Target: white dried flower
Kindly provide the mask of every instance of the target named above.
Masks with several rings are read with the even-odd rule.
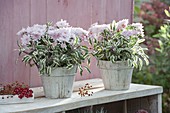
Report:
[[[125,37],[129,37],[128,38],[131,36],[137,35],[139,33],[135,30],[124,30],[124,32],[123,30],[121,34]]]
[[[62,19],[56,23],[55,26],[55,27],[59,28],[63,28],[68,27],[70,26],[68,22],[67,24],[67,21]]]
[[[138,32],[138,34],[142,36],[143,38],[144,36],[144,28],[143,30],[144,26],[140,23],[132,23],[132,26],[134,26]]]
[[[23,36],[21,39],[21,43],[22,45],[26,45],[30,43],[31,39],[30,36],[24,35]]]
[[[94,38],[98,38],[101,33],[106,29],[109,29],[110,25],[109,24],[105,24],[99,25],[96,23],[92,25],[91,26],[88,31],[89,31],[89,37]]]
[[[128,23],[129,23],[128,19],[124,19],[116,23],[116,27],[117,31],[119,31],[127,27]]]
[[[26,30],[27,29],[23,28],[16,34],[19,36],[25,35],[23,34],[26,33]]]

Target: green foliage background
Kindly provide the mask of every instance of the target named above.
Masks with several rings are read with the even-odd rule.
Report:
[[[158,26],[159,29],[156,29],[156,28],[153,24],[150,23],[144,24],[145,25],[145,29],[146,39],[149,39],[147,40],[146,41],[145,46],[150,46],[153,48],[149,50],[148,53],[152,53],[153,54],[149,54],[150,60],[150,65],[148,66],[144,66],[142,70],[141,71],[135,70],[134,69],[133,78],[133,82],[136,83],[146,84],[153,85],[158,85],[163,86],[164,91],[163,94],[163,113],[170,113],[170,25],[169,23],[161,24],[161,27]],[[142,4],[143,0],[136,0],[135,9],[135,21],[144,23],[146,22],[150,22],[146,19],[144,19],[139,16],[140,10],[140,5]],[[165,3],[170,5],[170,1],[168,0],[161,0]],[[144,0],[148,2],[152,2],[148,0]]]

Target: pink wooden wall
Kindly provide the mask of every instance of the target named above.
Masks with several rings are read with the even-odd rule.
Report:
[[[16,34],[22,27],[26,27],[35,24],[41,24],[45,23],[49,21],[55,22],[61,19],[66,19],[73,26],[78,26],[82,27],[86,29],[93,23],[97,22],[102,23],[110,23],[113,19],[118,20],[125,18],[132,20],[133,10],[133,0],[0,0],[0,83],[3,83],[17,81],[22,81],[33,86],[37,86],[41,85],[41,81],[36,68],[31,68],[25,65],[21,61],[20,57],[16,65],[16,60],[18,57],[18,52],[14,50],[17,48],[16,42],[18,38]],[[84,73],[84,76],[76,75],[76,80],[86,79],[100,77],[98,70],[96,66],[96,61],[92,60],[91,68],[92,74]]]

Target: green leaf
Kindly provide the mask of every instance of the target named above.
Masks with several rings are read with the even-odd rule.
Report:
[[[17,39],[17,44],[20,49],[22,48],[22,47],[18,40]]]
[[[155,48],[155,50],[161,53],[163,52],[162,49],[158,48]]]
[[[90,55],[87,53],[83,55],[83,59],[85,60],[85,58],[86,58]]]
[[[77,52],[79,57],[78,58],[82,59],[80,60],[85,60],[86,55],[85,58],[81,53]]]
[[[78,39],[80,38],[76,37],[74,41],[74,45],[78,44],[79,39],[78,41]]]
[[[137,42],[139,44],[145,41],[145,39],[138,39]]]
[[[92,40],[93,39],[89,38],[89,42],[92,46]]]
[[[113,30],[113,26],[111,22],[110,27],[110,29]]]
[[[81,66],[79,66],[80,72],[81,77],[83,73],[83,70]]]
[[[37,45],[36,48],[39,49],[45,49],[45,46],[43,45]]]
[[[140,13],[140,8],[137,6],[134,7],[134,12],[138,14]]]
[[[51,73],[51,67],[49,65],[47,68],[47,74],[50,75]]]
[[[22,54],[21,49],[19,52],[19,56]]]
[[[170,17],[170,12],[169,11],[165,9],[164,11],[167,16]]]
[[[142,59],[139,58],[139,70],[141,70],[143,66],[143,62]]]
[[[149,60],[145,57],[144,56],[144,60],[147,66],[148,64],[149,66]]]
[[[63,54],[60,59],[62,60],[60,61],[64,61],[66,59],[66,55],[64,54]]]
[[[23,62],[28,63],[31,59],[32,57],[28,55],[25,55],[23,59],[22,60]]]
[[[116,29],[116,21],[114,21],[116,20],[112,21],[112,27],[114,28],[112,28],[114,32]]]
[[[161,40],[158,40],[158,41],[160,48],[163,48],[163,44]]]
[[[90,67],[90,60],[91,62],[90,58],[91,57],[87,58],[87,63]]]
[[[80,48],[86,52],[88,52],[88,47],[86,46],[80,46],[82,47]]]
[[[156,34],[152,36],[155,38],[160,38],[160,34]]]
[[[89,68],[85,66],[84,68],[90,73],[91,73],[90,69]]]
[[[73,68],[73,64],[68,64],[66,68],[69,69]]]
[[[75,54],[76,58],[79,58],[79,53],[77,51],[73,54]]]
[[[110,58],[111,62],[114,63],[115,61],[115,57],[112,55]]]

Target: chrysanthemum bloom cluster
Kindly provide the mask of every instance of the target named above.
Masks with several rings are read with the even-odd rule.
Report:
[[[24,28],[17,33],[21,38],[21,43],[18,43],[19,48],[20,52],[19,54],[24,53],[26,54],[23,59],[24,62],[30,64],[31,66],[35,64],[38,68],[41,74],[50,74],[51,70],[57,67],[64,67],[71,68],[75,65],[78,65],[82,75],[82,68],[80,64],[87,58],[89,57],[88,47],[84,45],[80,42],[87,41],[87,37],[94,50],[92,53],[98,60],[105,60],[114,62],[117,61],[128,61],[129,65],[137,67],[140,63],[139,67],[142,67],[143,63],[141,57],[148,63],[147,56],[144,52],[145,49],[138,45],[144,41],[144,39],[140,39],[144,36],[142,24],[138,23],[128,24],[129,23],[127,19],[125,19],[118,22],[113,21],[111,24],[104,24],[102,25],[94,24],[89,28],[89,32],[78,27],[73,27],[68,24],[65,20],[62,20],[53,25],[49,23],[45,25],[34,25],[31,27]],[[90,71],[87,67],[84,68]]]
[[[143,64],[141,57],[142,58],[146,61],[146,64],[148,64],[148,59],[147,61],[148,56],[144,53],[144,50],[147,50],[147,48],[143,48],[139,45],[146,40],[143,39],[144,35],[143,25],[140,23],[135,23],[129,24],[128,19],[124,19],[118,22],[113,21],[111,24],[102,24],[104,25],[93,24],[89,29],[89,41],[93,48],[92,54],[99,60],[112,61],[113,63],[116,61],[128,61],[128,64],[132,66],[141,68]],[[139,67],[138,65],[139,63]]]
[[[46,35],[47,35],[55,42],[59,44],[64,43],[74,44],[74,42],[78,36],[79,42],[79,43],[87,38],[87,31],[86,31],[81,28],[75,27],[71,27],[66,21],[62,20],[58,22],[54,25],[52,26],[42,25],[38,25],[38,24],[31,26],[33,27],[21,28],[23,29],[16,34],[20,36],[21,36],[21,44],[24,45],[29,45],[33,40],[33,42],[37,42],[43,37]]]
[[[57,22],[57,23],[53,25],[49,23],[45,25],[40,25],[36,24],[31,27],[24,28],[16,34],[21,37],[21,43],[18,43],[20,54],[23,53],[27,54],[23,57],[23,61],[31,65],[35,64],[38,68],[41,74],[50,74],[51,70],[57,67],[64,67],[71,68],[75,65],[79,65],[80,66],[80,70],[82,71],[82,67],[80,65],[85,59],[88,55],[88,49],[87,47],[82,45],[81,42],[86,41],[87,41],[87,31],[82,29],[83,28],[69,26],[71,25],[64,20],[62,20]]]
[[[89,29],[89,36],[91,36],[93,38],[98,38],[100,37],[102,32],[105,30],[109,30],[111,32],[113,30],[114,30],[113,32],[114,34],[118,34],[118,33],[122,35],[127,38],[129,38],[131,36],[144,37],[144,33],[143,26],[141,23],[133,23],[129,25],[127,24],[129,23],[128,19],[124,19],[120,21],[116,23],[117,22],[113,21],[112,26],[109,24],[105,24],[99,25],[96,23],[91,25],[91,27]],[[114,27],[114,29],[111,28]]]

